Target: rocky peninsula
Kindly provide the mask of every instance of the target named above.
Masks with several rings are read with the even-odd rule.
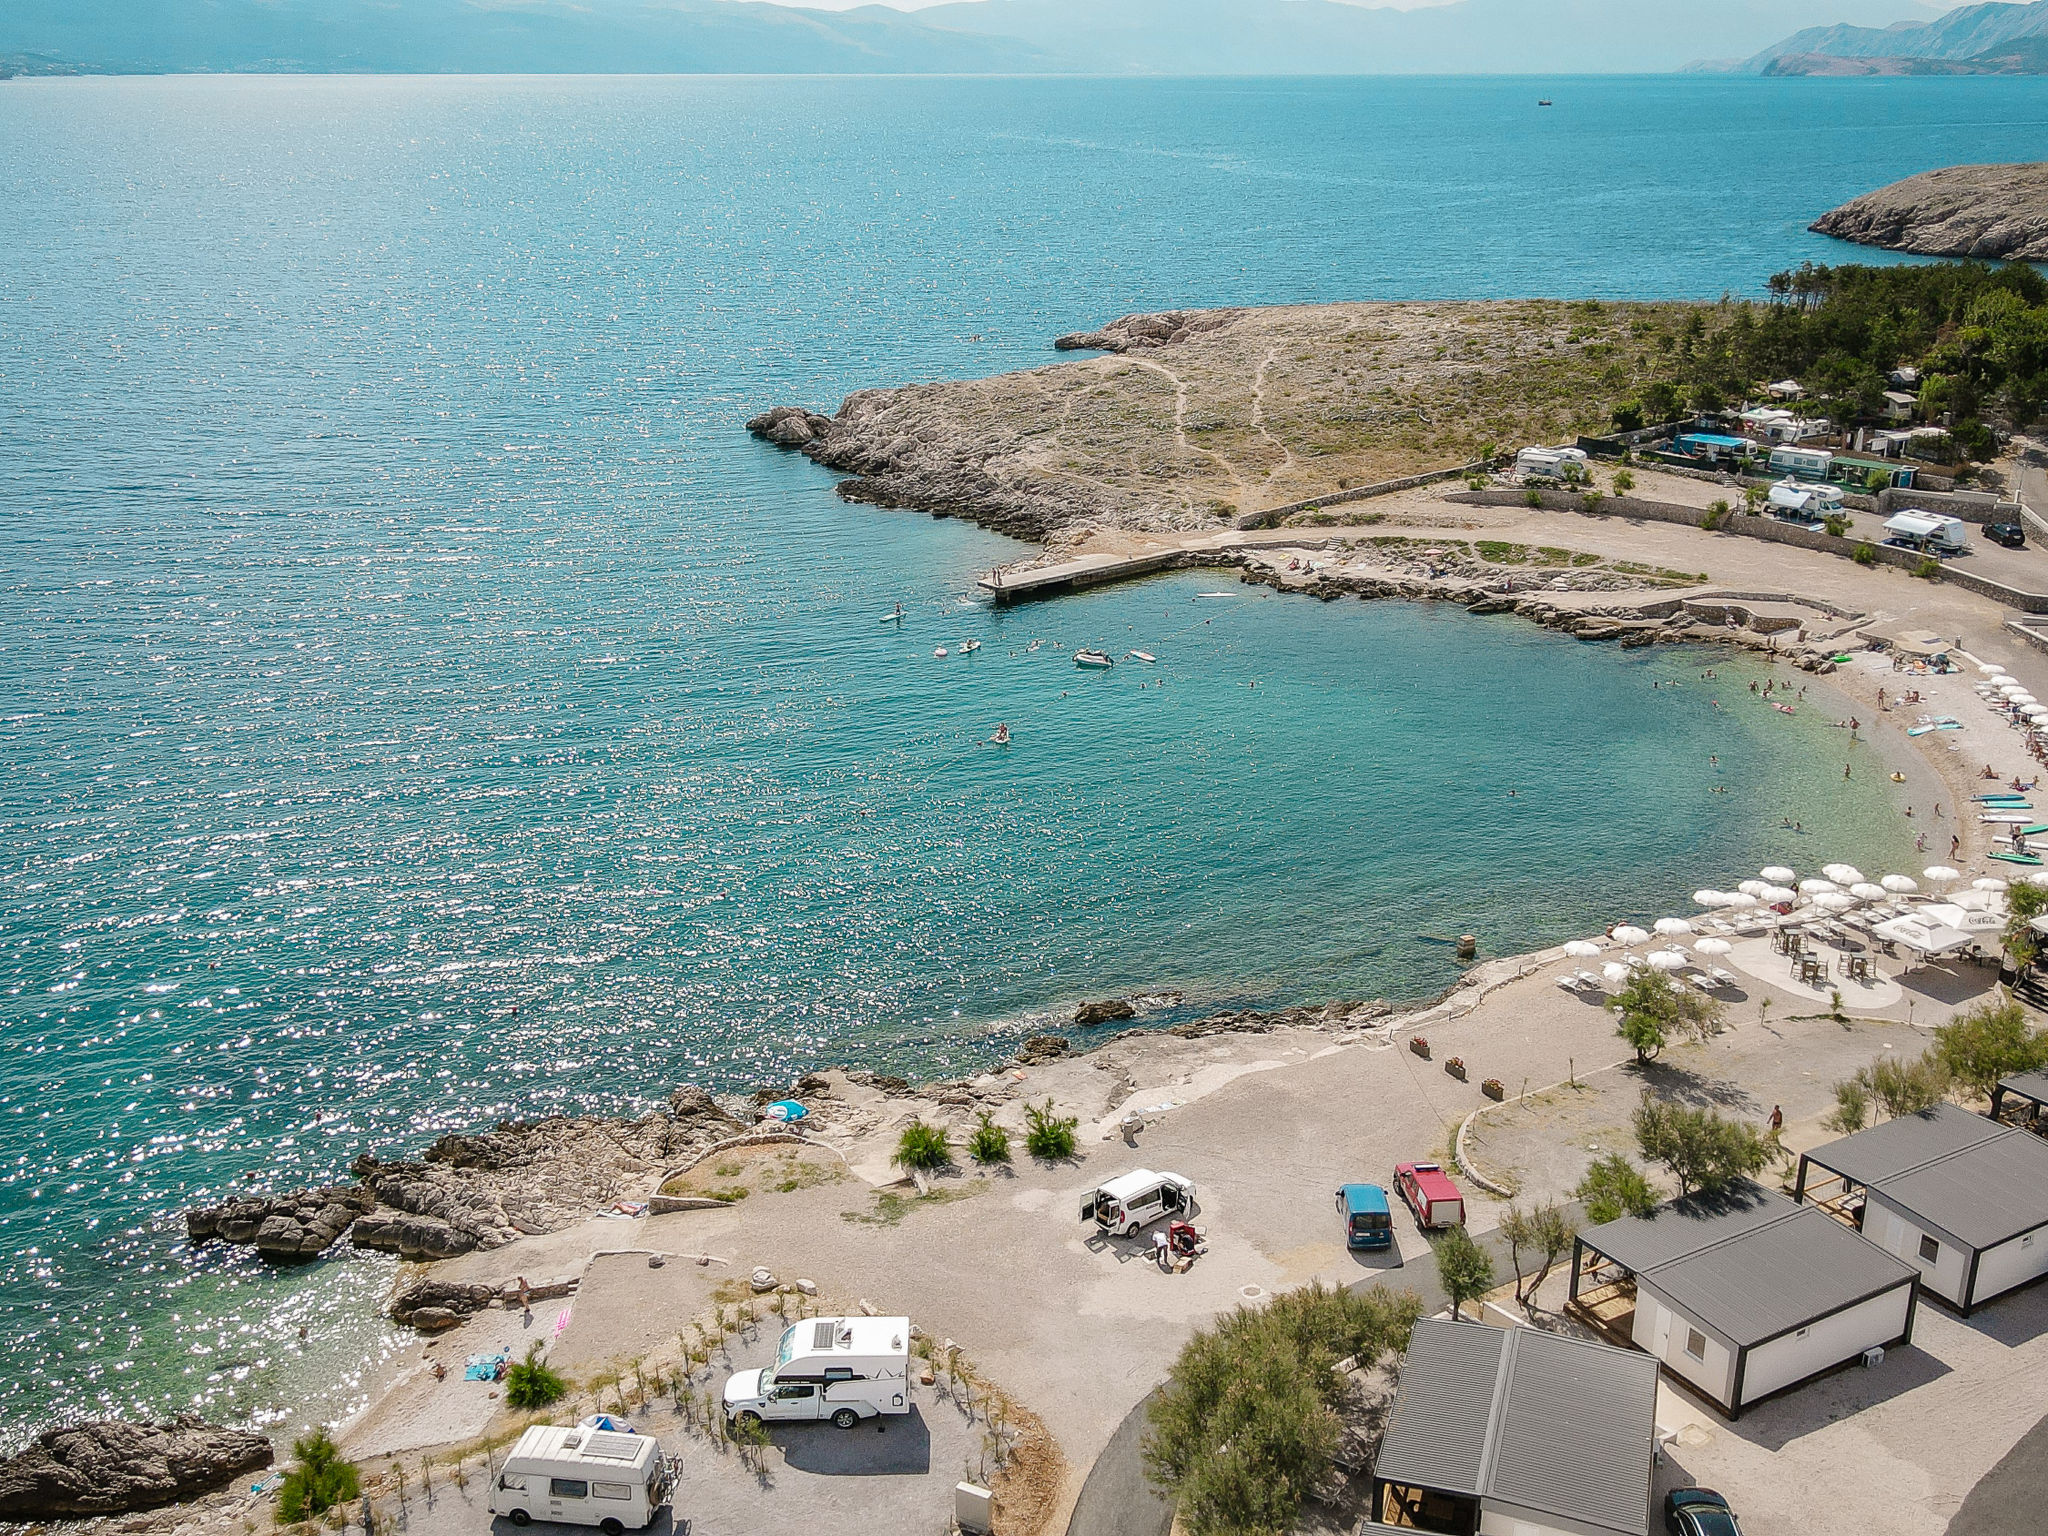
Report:
[[[961,517],[1002,532],[1059,548],[1092,529],[1185,533],[1228,527],[1259,511],[1478,458],[1489,448],[1607,429],[1610,405],[1655,378],[1664,351],[1698,305],[1521,302],[1364,303],[1131,314],[1095,331],[1059,337],[1056,348],[1106,354],[990,378],[860,390],[832,413],[786,404],[752,419],[749,430],[848,476],[838,489],[848,499]]]
[[[1810,227],[1815,232],[1866,245],[1919,255],[2024,261],[2048,260],[2048,163],[1950,166],[1918,174],[1861,196],[1826,213]]]

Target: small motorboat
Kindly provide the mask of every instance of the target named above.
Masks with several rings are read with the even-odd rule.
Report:
[[[1107,669],[1113,666],[1113,659],[1103,651],[1090,649],[1083,649],[1076,652],[1073,659],[1076,665],[1084,668]]]
[[[1006,746],[1010,744],[1010,732],[1006,723],[999,723],[995,732],[989,740],[990,744],[1001,746]]]
[[[958,653],[964,656],[972,654],[980,649],[983,643],[978,640],[971,639],[961,643],[958,648]]]
[[[1540,98],[1537,104],[1540,107],[1550,107],[1554,104],[1550,98]]]
[[[943,659],[948,656],[948,651],[943,647],[939,647],[934,650],[933,654],[934,658]]]
[[[1132,650],[1127,654],[1132,658],[1148,664],[1156,664],[1156,658],[1153,654],[1142,650]]]

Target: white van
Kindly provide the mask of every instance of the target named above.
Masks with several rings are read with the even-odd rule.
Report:
[[[595,1526],[610,1536],[649,1525],[670,1495],[667,1464],[659,1441],[651,1436],[581,1427],[534,1426],[526,1430],[506,1457],[490,1490],[489,1511],[523,1527],[535,1519]]]
[[[1195,1197],[1195,1184],[1177,1174],[1144,1170],[1131,1171],[1087,1193],[1081,1208],[1081,1220],[1093,1220],[1101,1232],[1114,1236],[1127,1235],[1163,1218],[1183,1218],[1191,1211]]]
[[[784,1331],[771,1367],[733,1373],[722,1391],[727,1419],[745,1422],[830,1420],[837,1427],[849,1429],[867,1417],[908,1413],[911,1324],[907,1317],[817,1317],[792,1324]]]
[[[1967,527],[1961,520],[1942,514],[1916,509],[1906,509],[1887,520],[1883,526],[1886,543],[1943,554],[1960,553],[1968,548]]]

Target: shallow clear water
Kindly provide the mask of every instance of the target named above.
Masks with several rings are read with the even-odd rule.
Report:
[[[1184,987],[1189,1008],[1441,990],[1461,931],[1499,953],[1681,908],[1687,891],[1775,860],[1888,862],[1907,848],[1875,771],[1840,780],[1841,732],[1755,707],[1745,664],[1593,647],[1456,610],[1295,600],[1194,574],[999,614],[966,601],[974,575],[1018,548],[964,525],[840,504],[821,471],[744,437],[752,410],[880,382],[1045,363],[1049,336],[1140,307],[1383,296],[1712,296],[1832,247],[1803,223],[1857,189],[1934,163],[2028,155],[2048,114],[2041,82],[1576,81],[1540,116],[1521,82],[192,80],[9,83],[0,93],[0,815],[8,852],[0,898],[0,1439],[89,1407],[331,1417],[379,1351],[384,1261],[356,1257],[287,1272],[178,1244],[177,1210],[246,1176],[291,1186],[509,1112],[646,1105],[680,1079],[745,1089],[825,1060],[965,1072],[1081,997],[1138,987]],[[1156,651],[1160,666],[1081,674],[1067,658],[1078,643]]]

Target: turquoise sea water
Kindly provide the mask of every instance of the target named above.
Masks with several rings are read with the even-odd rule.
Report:
[[[10,82],[0,92],[0,943],[0,1444],[67,1413],[180,1407],[284,1421],[339,1413],[378,1348],[383,1261],[349,1257],[290,1272],[180,1245],[176,1212],[251,1175],[282,1186],[335,1177],[364,1146],[391,1153],[508,1113],[645,1106],[681,1079],[743,1089],[845,1059],[916,1073],[970,1071],[1086,995],[1178,986],[1194,1011],[1345,995],[1427,996],[1457,976],[1447,937],[1472,931],[1496,954],[1682,908],[1688,891],[1773,861],[1889,863],[1908,848],[1874,772],[1840,780],[1841,732],[1753,707],[1744,666],[1686,652],[1623,653],[1452,610],[1291,600],[1209,576],[1172,577],[1000,614],[968,601],[974,575],[1019,548],[968,526],[838,503],[823,472],[744,437],[753,410],[883,382],[1044,364],[1051,335],[1145,307],[1366,297],[1718,296],[1805,257],[1846,257],[1803,225],[1854,191],[1937,163],[2030,156],[2048,116],[2041,82],[1583,81],[1534,89],[1505,81],[229,80]],[[1084,675],[1066,658],[1078,643],[1156,651],[1160,667]]]

